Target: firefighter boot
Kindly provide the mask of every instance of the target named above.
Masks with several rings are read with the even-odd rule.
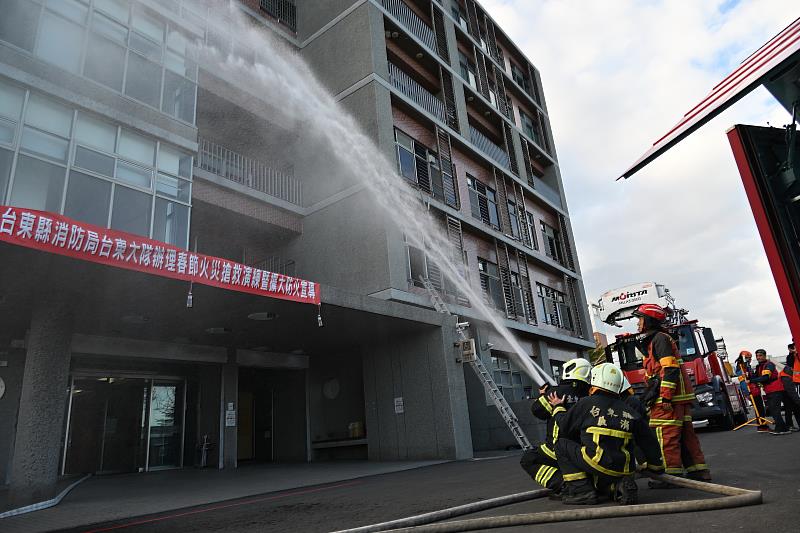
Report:
[[[591,483],[587,480],[574,481],[566,482],[562,491],[563,495],[562,502],[568,505],[594,505],[598,503],[598,498],[595,490]]]
[[[627,476],[615,482],[612,498],[613,500],[621,505],[633,505],[638,503],[638,487],[633,476]]]
[[[710,482],[712,479],[709,469],[704,469],[702,470],[693,471],[687,473],[686,477],[693,480],[706,482]]]
[[[562,500],[563,497],[566,491],[564,489],[564,485],[563,481],[560,481],[551,488],[551,493],[547,496],[551,500]]]

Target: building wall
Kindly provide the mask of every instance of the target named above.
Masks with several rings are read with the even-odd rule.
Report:
[[[349,438],[349,425],[354,422],[364,423],[364,391],[363,372],[361,359],[357,353],[329,353],[311,359],[309,371],[309,412],[310,438],[312,442],[324,440]],[[333,398],[326,397],[322,392],[326,383],[334,380],[338,385],[339,393]]]
[[[363,355],[367,429],[370,460],[410,460],[440,458],[461,459],[473,456],[462,365],[455,362],[453,343],[455,336],[454,328],[435,328],[412,335],[386,331],[379,341],[374,338],[365,345]],[[396,413],[395,404],[397,398],[402,400],[404,413]]]

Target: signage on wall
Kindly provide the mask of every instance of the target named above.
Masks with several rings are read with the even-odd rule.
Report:
[[[194,253],[165,243],[123,232],[103,228],[81,222],[53,213],[15,207],[0,206],[0,241],[96,263],[242,292],[268,297],[312,304],[320,304],[320,288],[318,283],[255,268],[225,259]]]
[[[2,399],[5,393],[6,387],[3,379],[0,376],[0,399]]]
[[[394,399],[394,403],[395,413],[398,414],[403,414],[404,412],[404,402],[403,397],[397,397],[395,398]]]
[[[235,427],[236,425],[236,411],[234,410],[226,410],[225,415],[225,427]]]

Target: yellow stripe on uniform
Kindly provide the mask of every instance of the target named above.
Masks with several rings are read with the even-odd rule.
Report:
[[[545,443],[541,443],[543,444],[540,444],[540,450],[546,455],[552,459],[555,460],[557,459],[555,452],[548,447]]]
[[[577,472],[579,473],[567,474],[563,474],[563,477],[564,481],[574,481],[583,479],[587,479],[588,477],[587,473],[583,472]]]
[[[677,387],[677,384],[673,383],[674,382],[662,381],[661,383],[661,387],[665,388],[674,389]]]
[[[662,367],[673,368],[679,368],[679,364],[678,359],[672,356],[668,356],[666,357],[659,358],[659,363]]]
[[[631,432],[612,429],[610,428],[592,426],[586,429],[587,432],[594,435],[601,435],[619,438],[622,439],[629,439],[633,436]]]
[[[581,447],[581,453],[585,461],[590,465],[596,470],[610,476],[615,477],[619,477],[630,474],[630,471],[616,471],[605,467],[601,465],[586,453],[585,447]]]
[[[651,418],[649,423],[650,427],[671,426],[682,426],[684,421],[680,420],[664,419],[659,419]]]
[[[549,402],[546,397],[542,396],[540,396],[538,400],[541,405],[552,415],[553,413],[553,408],[551,404]]]
[[[558,470],[558,469],[554,467],[550,467],[551,469],[548,474],[545,475],[542,480],[541,484],[546,487],[547,485]]]
[[[561,405],[560,405],[553,409],[552,414],[555,415],[562,412],[566,412],[566,408]]]
[[[697,471],[702,470],[707,470],[708,468],[709,467],[705,464],[701,463],[700,464],[689,466],[686,467],[686,471],[689,472]]]

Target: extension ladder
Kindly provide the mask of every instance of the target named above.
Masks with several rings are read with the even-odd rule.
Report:
[[[521,427],[517,417],[494,380],[490,372],[485,366],[473,348],[471,357],[464,357],[463,361],[469,363],[476,374],[483,384],[502,418],[523,451],[531,450],[533,447]],[[422,277],[421,280],[430,297],[436,312],[452,315],[446,304],[442,299],[431,282],[427,277]],[[457,327],[457,331],[462,343],[470,341],[462,327]]]

